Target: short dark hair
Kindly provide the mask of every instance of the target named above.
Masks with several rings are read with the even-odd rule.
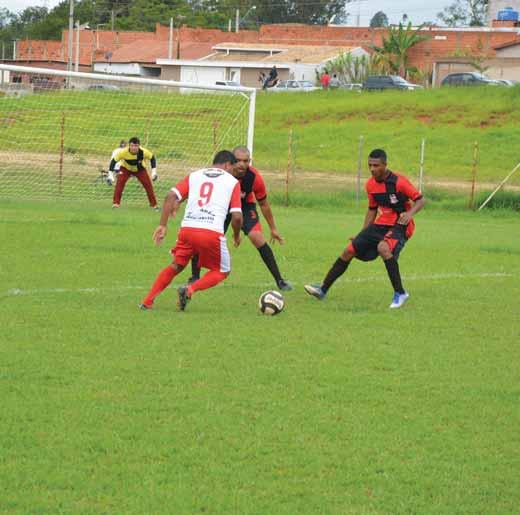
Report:
[[[234,164],[238,161],[237,160],[233,153],[227,150],[223,150],[218,152],[215,156],[213,160],[213,165],[220,164],[225,164],[227,163]]]
[[[246,153],[250,155],[250,152],[247,146],[241,145],[237,146],[233,149],[233,154],[235,154],[238,150],[238,152],[242,152]]]
[[[137,137],[132,137],[129,139],[129,143],[136,144],[140,144],[140,139]]]
[[[369,158],[382,160],[380,161],[386,164],[387,160],[387,155],[385,151],[381,149],[373,149],[369,155]]]

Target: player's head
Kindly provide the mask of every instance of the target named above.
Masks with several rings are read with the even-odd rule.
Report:
[[[223,169],[230,173],[233,173],[237,161],[233,153],[226,150],[222,150],[217,153],[214,157],[213,161],[213,165]]]
[[[236,159],[236,165],[235,170],[236,172],[235,177],[243,177],[246,173],[251,161],[250,153],[249,149],[245,146],[238,146],[234,148],[233,153]]]
[[[386,178],[387,174],[387,156],[385,151],[381,149],[375,149],[369,154],[368,161],[368,165],[370,172],[374,178],[378,182],[382,182]]]
[[[121,140],[119,146],[121,148],[125,148],[128,144],[126,140]]]
[[[129,139],[129,149],[130,153],[135,154],[137,154],[139,150],[140,143],[140,139],[137,137],[133,137]]]

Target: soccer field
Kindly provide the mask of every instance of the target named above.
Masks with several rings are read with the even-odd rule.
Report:
[[[104,204],[3,201],[0,210],[2,249],[0,256],[0,397],[3,401],[0,429],[0,513],[8,513],[362,513],[513,513],[520,507],[520,321],[520,229],[517,212],[503,211],[480,213],[426,209],[417,216],[417,231],[399,259],[405,285],[412,297],[401,310],[388,310],[392,294],[382,262],[354,263],[321,303],[305,294],[303,283],[320,281],[351,235],[361,228],[364,210],[273,207],[286,246],[274,248],[283,274],[297,286],[286,295],[286,310],[277,317],[260,316],[256,306],[260,293],[274,286],[254,247],[247,241],[232,251],[233,269],[230,278],[217,288],[197,294],[184,313],[176,311],[174,287],[164,292],[151,312],[136,309],[156,275],[168,262],[178,223],[172,224],[165,247],[153,247],[151,237],[159,216],[146,208],[127,204],[115,213]],[[186,270],[173,284],[178,285],[189,276]]]

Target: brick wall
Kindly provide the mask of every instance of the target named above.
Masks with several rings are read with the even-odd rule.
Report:
[[[182,26],[180,30],[180,38],[183,43],[192,42],[215,44],[227,42],[256,43],[290,45],[360,46],[369,50],[372,45],[380,45],[387,33],[387,29],[372,29],[364,27],[341,27],[313,26],[297,24],[276,24],[262,26],[259,31],[243,30],[237,33],[211,29],[197,29]],[[409,64],[425,71],[431,71],[433,63],[439,59],[470,53],[495,57],[494,47],[515,40],[517,36],[514,29],[496,29],[482,30],[434,30],[424,29],[424,33],[430,36],[429,40],[421,43],[412,48],[409,55]],[[80,65],[91,65],[93,58],[102,56],[135,41],[167,41],[169,36],[169,27],[158,24],[155,32],[80,30]],[[18,45],[18,59],[67,60],[68,30],[63,30],[61,42],[53,41],[20,41]],[[73,59],[75,59],[75,43],[76,33],[74,33]],[[178,30],[174,29],[174,39],[177,40]]]

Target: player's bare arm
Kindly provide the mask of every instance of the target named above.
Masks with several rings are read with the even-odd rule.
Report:
[[[174,217],[178,209],[179,203],[177,196],[174,192],[170,191],[167,195],[164,202],[159,225],[155,230],[153,236],[153,240],[156,245],[160,245],[163,241],[167,233],[167,228],[168,220],[170,216]]]
[[[397,223],[403,225],[408,225],[412,219],[414,215],[420,211],[424,207],[425,203],[425,199],[422,197],[414,202],[413,207],[409,210],[400,214],[399,218]]]
[[[233,242],[235,247],[239,247],[241,240],[240,233],[243,222],[243,217],[241,212],[232,212],[231,217],[231,224],[233,232]]]
[[[273,243],[277,240],[282,246],[285,242],[284,238],[279,234],[279,233],[276,227],[273,214],[269,203],[267,199],[263,199],[258,201],[264,217],[269,226],[271,235],[270,242]]]

